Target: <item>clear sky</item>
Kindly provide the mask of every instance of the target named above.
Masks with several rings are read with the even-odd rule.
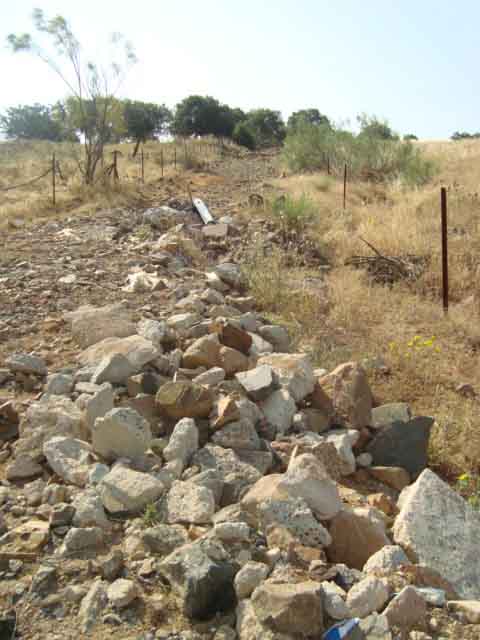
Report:
[[[50,16],[60,13],[68,19],[90,58],[98,55],[111,32],[122,32],[133,42],[139,61],[130,73],[123,90],[124,96],[173,105],[191,93],[212,95],[221,101],[246,110],[258,107],[278,108],[286,118],[295,109],[316,107],[335,121],[355,120],[356,114],[364,112],[388,119],[395,130],[403,134],[412,132],[423,138],[447,138],[454,130],[480,131],[480,89],[478,85],[480,2],[474,0],[277,0],[0,0],[0,109],[16,104],[51,103],[65,95],[63,86],[46,66],[24,54],[11,55],[4,45],[7,33],[31,31],[31,12],[38,5]]]

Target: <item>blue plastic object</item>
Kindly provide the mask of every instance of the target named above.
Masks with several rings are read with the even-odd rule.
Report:
[[[334,625],[327,630],[323,636],[322,640],[342,640],[359,624],[360,620],[359,618],[353,618]]]

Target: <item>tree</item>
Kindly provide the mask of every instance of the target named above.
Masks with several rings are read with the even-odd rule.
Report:
[[[243,146],[251,150],[255,150],[255,137],[249,127],[247,122],[242,121],[237,123],[233,132],[232,138],[235,143],[241,146]]]
[[[136,143],[133,155],[135,157],[137,153],[140,143],[145,142],[150,139],[167,131],[172,119],[171,111],[164,105],[143,102],[139,101],[125,100],[123,103],[123,114],[125,122],[127,136],[134,139]]]
[[[325,126],[332,127],[328,117],[320,113],[318,109],[314,108],[307,109],[300,110],[291,114],[287,122],[287,127],[289,131],[293,131],[302,123],[318,126],[327,125]]]
[[[360,125],[360,136],[366,137],[370,137],[385,140],[398,140],[398,135],[393,132],[387,121],[383,120],[379,120],[376,116],[369,116],[365,114],[361,114],[356,118]]]
[[[451,137],[451,139],[455,141],[467,139],[475,139],[480,138],[480,132],[471,134],[467,132],[462,132],[456,131]]]
[[[30,140],[35,139],[40,140],[59,141],[64,139],[64,133],[61,121],[55,118],[54,107],[43,105],[37,103],[33,105],[25,105],[8,108],[5,114],[0,116],[0,128],[7,138],[14,139]]]
[[[117,111],[114,107],[114,99],[123,81],[126,71],[136,60],[132,47],[119,33],[111,35],[112,54],[111,61],[107,68],[90,61],[85,62],[81,46],[64,17],[60,16],[47,20],[42,10],[35,9],[33,15],[34,26],[39,38],[45,37],[50,43],[51,49],[45,48],[28,33],[19,35],[11,34],[6,38],[12,52],[28,52],[36,56],[45,63],[62,79],[70,94],[69,98],[70,112],[78,129],[83,135],[83,158],[77,158],[79,167],[87,184],[93,183],[105,145],[111,135],[114,126],[110,118]],[[123,62],[119,62],[120,54]]]
[[[245,121],[248,127],[254,136],[256,146],[275,146],[282,143],[286,135],[286,128],[279,111],[275,111],[268,109],[258,109],[249,112]]]
[[[416,135],[412,134],[407,134],[402,138],[406,141],[418,141],[418,137]]]
[[[233,110],[227,105],[222,104],[217,100],[209,96],[192,95],[186,98],[180,103],[176,107],[173,123],[173,130],[175,134],[184,136],[197,135],[211,135],[227,137],[231,137],[238,118],[244,115],[240,110]]]

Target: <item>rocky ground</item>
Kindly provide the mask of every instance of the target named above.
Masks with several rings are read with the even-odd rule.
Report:
[[[480,518],[451,488],[425,466],[432,417],[413,416],[404,402],[375,406],[367,372],[360,363],[346,362],[332,371],[314,369],[306,354],[292,352],[288,331],[258,313],[239,260],[255,235],[274,240],[262,224],[247,225],[237,210],[261,181],[263,189],[273,170],[265,159],[259,159],[253,177],[235,164],[196,180],[218,223],[204,227],[192,209],[179,178],[162,183],[143,210],[106,212],[97,216],[53,221],[10,232],[0,263],[0,577],[0,638],[44,639],[97,638],[195,640],[394,639],[479,638],[480,628]]]

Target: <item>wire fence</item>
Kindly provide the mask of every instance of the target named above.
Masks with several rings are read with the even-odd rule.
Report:
[[[143,144],[136,154],[124,153],[118,149],[102,154],[100,161],[101,168],[94,182],[111,181],[117,182],[124,180],[132,179],[128,174],[133,169],[136,174],[133,179],[144,185],[146,172],[149,166],[154,166],[157,173],[159,168],[162,179],[165,175],[167,168],[171,168],[175,171],[181,169],[194,169],[201,168],[208,160],[212,161],[221,158],[229,145],[222,141],[185,140],[179,143],[159,143],[157,150],[149,146],[146,151]],[[25,181],[0,188],[0,194],[31,186],[51,175],[51,198],[54,206],[56,202],[57,176],[65,185],[70,178],[79,176],[79,170],[70,173],[63,171],[54,151],[51,157],[48,168],[37,176]],[[112,161],[107,164],[105,160],[105,155],[112,155]],[[123,164],[123,174],[121,166]]]

